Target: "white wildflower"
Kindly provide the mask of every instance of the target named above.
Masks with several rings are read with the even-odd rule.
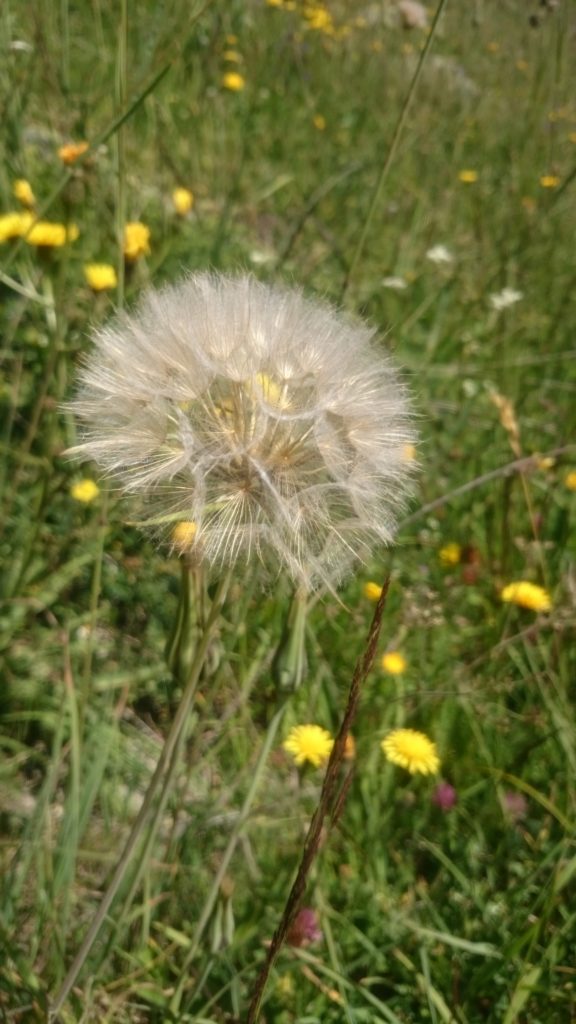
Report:
[[[429,249],[426,253],[426,258],[437,265],[446,264],[451,264],[453,261],[453,257],[451,253],[447,248],[447,247],[441,244],[437,244]]]
[[[515,304],[523,298],[523,293],[511,288],[505,287],[501,292],[490,295],[489,298],[490,303],[493,309],[499,312]]]
[[[405,290],[408,286],[406,281],[403,277],[395,276],[387,276],[382,279],[382,283],[383,287],[393,290]]]
[[[373,344],[373,330],[324,303],[307,299],[299,290],[261,284],[249,276],[222,276],[198,273],[173,286],[150,292],[131,315],[123,314],[95,334],[95,349],[81,372],[78,394],[70,405],[84,427],[83,441],[69,454],[95,460],[124,492],[140,498],[142,525],[182,546],[211,567],[244,564],[256,556],[272,573],[285,569],[294,580],[309,586],[337,583],[354,560],[367,558],[374,543],[390,541],[408,490],[413,464],[404,455],[414,438],[405,388],[385,355]]]

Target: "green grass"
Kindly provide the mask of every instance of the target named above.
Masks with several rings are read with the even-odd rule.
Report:
[[[568,3],[551,12],[516,1],[464,5],[448,0],[346,293],[345,304],[373,321],[410,381],[421,425],[419,494],[392,553],[381,553],[340,594],[313,603],[306,624],[307,673],[292,696],[278,690],[273,666],[292,598],[287,581],[263,593],[257,578],[233,581],[153,848],[131,902],[125,883],[62,1013],[63,1022],[226,1022],[244,1020],[253,985],[294,876],[307,823],[318,801],[322,771],[295,769],[280,744],[291,725],[312,721],[336,732],[372,613],[362,583],[393,576],[380,647],[405,654],[407,673],[393,678],[376,666],[365,685],[356,725],[355,775],[342,818],[315,862],[305,903],[318,912],[324,941],[305,949],[284,948],[268,986],[262,1018],[274,1024],[421,1022],[563,1024],[574,1017],[576,916],[569,897],[576,870],[574,680],[574,494],[564,482],[576,465],[574,356],[576,111],[573,88],[575,14]],[[9,1021],[43,1021],[97,908],[145,791],[181,697],[164,655],[178,603],[179,566],[130,526],[130,506],[105,491],[89,506],[72,500],[70,485],[95,469],[74,467],[61,454],[75,439],[75,423],[62,408],[94,326],[149,285],[177,278],[184,269],[251,269],[263,280],[292,282],[339,302],[426,36],[376,16],[379,4],[331,3],[337,36],[307,28],[300,3],[293,12],[260,2],[52,4],[43,1],[2,7],[0,213],[17,209],[12,183],[27,178],[47,219],[78,224],[78,240],[46,254],[20,240],[0,244],[1,391],[0,828],[0,1016]],[[425,731],[439,745],[443,776],[458,789],[457,806],[444,814],[430,799],[436,783],[385,764],[379,740],[399,723]],[[543,616],[500,603],[501,586],[527,578],[550,590],[553,611]],[[125,269],[120,243],[125,220],[142,220],[151,228],[151,254]],[[118,293],[93,295],[82,277],[85,262],[114,263],[120,280]],[[221,86],[226,50],[238,51],[246,88],[234,94]],[[70,139],[91,141],[91,150],[66,172],[56,150]],[[196,204],[187,219],[174,214],[169,194],[179,184],[192,189]],[[507,464],[539,452],[557,452],[552,464],[507,473]],[[488,298],[508,286],[523,292],[517,304],[497,313]],[[465,549],[461,563],[443,567],[438,551],[452,541]],[[449,247],[453,262],[436,266],[425,254],[437,243]],[[509,400],[518,432],[508,431],[493,396]],[[526,799],[518,819],[505,810],[506,793]],[[382,286],[388,277],[403,277],[403,291]],[[458,180],[465,168],[478,172],[474,184]]]

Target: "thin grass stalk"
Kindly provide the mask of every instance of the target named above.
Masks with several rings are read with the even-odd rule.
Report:
[[[245,1024],[254,1024],[258,1019],[262,1001],[269,976],[274,966],[289,929],[297,913],[304,895],[311,868],[319,849],[324,822],[327,815],[334,812],[334,803],[337,812],[341,813],[341,803],[338,798],[334,801],[338,778],[345,754],[346,741],[356,713],[363,685],[370,671],[375,657],[390,580],[386,579],[377,603],[364,651],[357,661],[349,691],[345,713],[328,762],[319,802],[309,827],[298,871],[285,905],[280,922],[273,936],[264,964],[256,981]]]
[[[157,766],[148,786],[141,809],[135,821],[113,875],[91,924],[58,992],[51,1007],[50,1020],[55,1020],[75,983],[99,934],[111,906],[126,877],[139,842],[150,819],[154,813],[157,793],[165,776],[169,778],[168,772],[175,769],[176,762],[171,759],[179,744],[211,642],[214,636],[228,588],[230,577],[228,573],[221,581],[212,604],[204,633],[199,640],[195,656],[179,707],[159,758]]]
[[[400,139],[414,95],[435,36],[440,17],[445,6],[447,0],[440,0],[433,19],[430,31],[427,37],[396,124],[389,149],[383,163],[357,245],[344,278],[340,294],[340,302],[343,304],[352,283],[362,254],[364,249],[375,211],[379,203],[384,186],[397,151]]]

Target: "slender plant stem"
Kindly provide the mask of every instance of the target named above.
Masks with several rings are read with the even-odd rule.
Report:
[[[373,663],[376,652],[389,585],[389,578],[383,586],[374,614],[363,653],[357,661],[349,691],[345,713],[328,762],[319,802],[309,827],[296,877],[286,902],[283,913],[268,950],[264,964],[256,981],[245,1024],[254,1024],[258,1019],[267,981],[304,895],[310,871],[319,849],[324,822],[327,814],[332,813],[337,818],[342,811],[342,802],[338,796],[334,799],[337,783],[345,753],[346,740],[355,716],[362,688]]]
[[[225,875],[243,829],[248,818],[260,783],[262,772],[286,709],[286,703],[276,713],[269,725],[265,739],[253,773],[252,781],[222,857],[201,914],[195,929],[187,955],[181,970],[180,977],[170,1004],[171,1013],[178,1013],[180,1006],[190,966],[197,953],[202,936],[209,921],[216,901],[222,880]]]
[[[51,1021],[55,1020],[70,992],[96,940],[110,908],[125,878],[146,825],[156,810],[156,795],[164,777],[170,778],[170,772],[174,773],[176,761],[172,757],[179,746],[182,732],[185,727],[197,685],[207,653],[218,623],[221,609],[226,595],[230,578],[228,573],[222,580],[213,601],[205,630],[198,643],[195,659],[188,678],[180,704],[162,750],[157,766],[148,786],[142,806],[132,828],[105,894],[82,943],[69,969],[51,1008]]]
[[[379,204],[384,185],[396,154],[402,132],[406,121],[407,115],[436,32],[437,25],[447,0],[440,0],[428,35],[417,66],[395,127],[390,146],[382,166],[360,237],[344,279],[340,295],[340,301],[344,302],[355,275],[367,238],[376,208]]]

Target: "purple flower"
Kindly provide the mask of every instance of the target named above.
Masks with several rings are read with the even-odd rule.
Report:
[[[316,912],[311,908],[302,908],[297,914],[288,931],[287,938],[288,944],[297,947],[304,947],[312,943],[319,941],[322,937],[322,932],[319,926],[318,918]]]
[[[436,787],[432,794],[432,802],[446,812],[452,809],[457,802],[458,798],[456,789],[449,783],[445,781],[441,781]]]
[[[507,791],[503,793],[502,800],[503,810],[510,821],[515,822],[522,820],[526,816],[528,804],[525,796],[521,793],[513,791]]]

